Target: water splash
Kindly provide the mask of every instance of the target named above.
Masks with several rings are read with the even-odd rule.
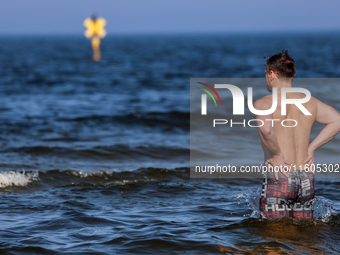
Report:
[[[253,212],[249,215],[248,216],[251,218],[260,218],[261,214],[261,213],[259,210],[259,203],[261,192],[261,187],[252,187],[254,188],[250,188],[240,194],[238,194],[234,195],[235,199],[246,201],[248,209],[251,209],[252,211]],[[243,215],[246,217],[248,215]]]
[[[240,194],[238,194],[234,195],[235,199],[243,200],[247,203],[247,207],[252,210],[252,212],[249,217],[252,218],[260,218],[261,214],[259,210],[259,203],[261,192],[261,187],[253,187],[255,188],[250,188]],[[331,216],[336,214],[336,209],[334,204],[332,200],[319,196],[314,198],[314,211],[313,218],[321,220],[325,222],[328,222]]]
[[[39,175],[37,171],[33,172],[28,172],[27,174],[24,170],[21,172],[16,171],[12,171],[6,172],[4,171],[0,173],[0,188],[4,188],[10,186],[25,186],[33,181],[35,181],[39,180]]]
[[[314,202],[314,217],[312,218],[319,219],[320,219],[325,222],[328,222],[331,216],[336,214],[336,209],[334,204],[332,200],[319,196],[320,197],[315,197]]]

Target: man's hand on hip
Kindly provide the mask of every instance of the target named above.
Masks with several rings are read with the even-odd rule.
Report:
[[[290,166],[292,164],[286,160],[285,159],[283,154],[281,153],[277,155],[276,155],[269,159],[265,162],[266,167],[272,166],[273,167],[275,179],[278,180],[278,171],[276,171],[274,170],[279,168],[281,173],[286,177],[288,178],[290,176],[284,171],[284,167],[286,166]]]

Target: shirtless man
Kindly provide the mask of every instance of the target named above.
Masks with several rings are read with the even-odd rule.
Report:
[[[265,165],[275,167],[291,165],[295,165],[297,170],[276,172],[270,171],[264,174],[264,178],[260,201],[260,211],[263,218],[273,219],[285,217],[296,218],[313,218],[314,179],[314,171],[312,172],[307,170],[314,164],[314,154],[315,150],[330,141],[340,130],[340,114],[333,108],[325,104],[313,97],[302,105],[313,115],[305,115],[295,104],[287,104],[286,115],[281,115],[281,88],[286,87],[292,87],[292,81],[295,75],[296,71],[295,63],[287,51],[282,51],[282,53],[276,54],[267,59],[265,72],[268,92],[272,92],[272,88],[276,87],[278,91],[278,97],[277,108],[272,114],[264,116],[256,116],[257,119],[263,120],[264,125],[258,128],[265,159]],[[268,95],[258,100],[254,104],[255,109],[264,110],[271,108],[272,104],[272,95]],[[313,142],[309,144],[310,134],[312,126],[315,121],[326,125]],[[298,125],[294,127],[284,127],[279,123],[285,119],[293,119],[297,121]],[[300,98],[304,98],[306,95],[298,93],[287,93],[287,98],[295,99]],[[272,121],[264,121],[267,119],[276,119],[281,121],[275,121],[272,128]],[[285,125],[294,125],[293,120],[291,124],[287,121]]]

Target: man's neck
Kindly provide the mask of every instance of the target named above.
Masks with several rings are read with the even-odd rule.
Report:
[[[281,88],[283,88],[292,87],[292,83],[290,82],[281,81],[277,81],[273,86],[273,88],[277,88],[278,95],[279,94],[281,94]]]

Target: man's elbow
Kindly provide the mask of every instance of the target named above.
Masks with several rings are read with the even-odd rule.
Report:
[[[336,122],[336,124],[335,124],[337,128],[338,132],[340,132],[340,120],[339,118]]]
[[[331,126],[336,127],[340,132],[340,118],[338,118],[327,124],[328,125],[333,125]]]

